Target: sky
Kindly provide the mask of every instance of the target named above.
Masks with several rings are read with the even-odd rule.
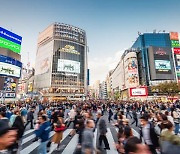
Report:
[[[87,39],[89,48],[88,61],[90,72],[90,83],[92,84],[97,80],[104,80],[109,70],[115,68],[124,50],[130,48],[138,36],[138,31],[142,33],[151,32],[155,29],[158,31],[166,30],[167,32],[172,31],[180,32],[180,0],[1,0],[0,7],[0,27],[6,28],[23,37],[21,54],[23,63],[28,63],[28,52],[29,54],[29,61],[33,67],[35,64],[35,59],[36,55],[38,34],[51,24],[55,22],[70,24],[81,28],[85,30],[87,34]]]

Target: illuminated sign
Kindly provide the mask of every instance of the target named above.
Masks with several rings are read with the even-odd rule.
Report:
[[[0,38],[0,47],[9,49],[17,53],[20,53],[21,47],[21,45],[20,45],[8,40],[1,37]]]
[[[148,96],[148,92],[147,87],[141,87],[137,88],[130,88],[130,97],[135,97],[142,96],[140,97],[144,96]]]
[[[0,55],[0,62],[6,63],[14,65],[21,67],[22,67],[22,63],[21,62],[10,57],[4,56],[5,55]]]
[[[180,48],[174,48],[173,51],[174,49],[174,54],[180,54]]]
[[[159,48],[155,53],[155,54],[160,55],[166,55],[167,53],[161,48]]]
[[[155,60],[155,68],[157,73],[160,72],[170,72],[171,70],[171,66],[170,61],[166,60]]]
[[[179,40],[178,36],[178,32],[170,32],[170,40]]]
[[[57,71],[60,72],[75,73],[80,73],[80,62],[76,61],[62,59],[58,59],[58,66]]]
[[[180,47],[180,44],[178,40],[171,40],[171,43],[172,47]]]
[[[67,45],[63,48],[58,50],[61,52],[65,52],[79,55],[81,54],[79,52],[75,50],[75,47],[70,45]]]
[[[0,62],[0,75],[10,76],[20,78],[21,72],[21,68],[17,66],[6,63]]]
[[[1,27],[0,28],[0,37],[10,41],[16,44],[17,44],[21,45],[22,39],[22,37],[5,29]]]

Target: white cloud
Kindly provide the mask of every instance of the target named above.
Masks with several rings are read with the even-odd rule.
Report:
[[[114,69],[120,60],[121,56],[123,52],[124,51],[119,51],[114,54],[116,55],[112,55],[111,57],[102,58],[100,57],[96,57],[90,60],[89,61],[90,75],[90,84],[92,85],[96,80],[100,80],[101,81],[105,80],[105,79],[107,75],[110,70]]]

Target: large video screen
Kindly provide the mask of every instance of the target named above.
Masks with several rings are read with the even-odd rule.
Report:
[[[78,73],[79,75],[80,71],[80,62],[76,61],[62,59],[58,59],[58,66],[57,71],[60,72],[74,73]]]
[[[167,72],[171,73],[171,65],[170,61],[166,60],[155,60],[155,68],[157,73],[162,72]]]

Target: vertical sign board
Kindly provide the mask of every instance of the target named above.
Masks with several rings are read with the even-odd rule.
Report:
[[[180,48],[175,48],[173,49],[174,51],[175,63],[176,67],[176,71],[178,82],[180,82]]]
[[[22,40],[22,37],[5,29],[1,27],[0,28],[0,47],[9,49],[10,50],[16,53],[20,53]]]

